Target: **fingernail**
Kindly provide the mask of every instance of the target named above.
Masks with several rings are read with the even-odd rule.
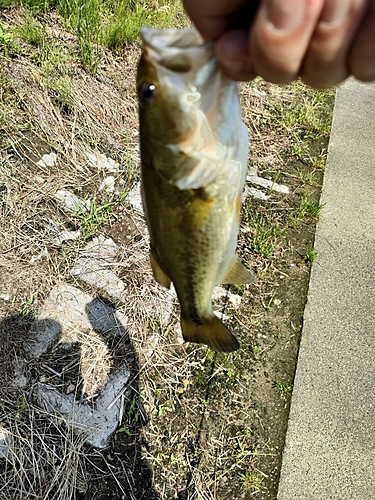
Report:
[[[326,3],[322,13],[320,21],[320,25],[327,27],[332,27],[337,26],[343,23],[347,18],[349,14],[350,9],[353,2],[350,0],[337,0],[333,2]]]
[[[268,21],[272,26],[275,29],[279,31],[290,32],[300,25],[304,18],[306,9],[305,0],[268,0],[265,2],[266,14]]]

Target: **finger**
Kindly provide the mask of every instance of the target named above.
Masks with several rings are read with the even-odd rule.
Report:
[[[235,29],[242,27],[249,27],[253,19],[259,4],[259,0],[184,0],[184,6],[186,11],[198,30],[205,39],[212,40],[216,39],[228,30]]]
[[[288,83],[297,77],[311,37],[323,6],[324,0],[264,0],[259,8],[257,16],[251,29],[250,38],[248,67],[253,67],[256,74],[273,83]]]
[[[351,43],[367,7],[368,0],[328,0],[325,5],[321,17],[313,34],[303,65],[301,72],[301,76],[304,82],[314,87],[330,87],[342,82],[348,76],[347,57]]]
[[[368,11],[363,21],[358,30],[349,54],[348,63],[348,68],[350,73],[360,80],[365,81],[370,81],[375,80],[375,8],[375,0],[371,0]]]
[[[216,44],[216,55],[223,72],[230,78],[234,80],[252,80],[256,75],[249,56],[249,46],[248,41],[249,35],[247,31],[241,30],[234,30],[228,32],[221,36]]]

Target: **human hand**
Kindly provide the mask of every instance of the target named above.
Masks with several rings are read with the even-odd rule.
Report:
[[[299,77],[306,83],[317,88],[331,87],[343,81],[350,75],[364,81],[375,80],[375,0],[184,0],[186,11],[205,39],[216,39],[216,54],[225,73],[231,78],[237,80],[252,80],[256,75],[274,83],[285,84]]]

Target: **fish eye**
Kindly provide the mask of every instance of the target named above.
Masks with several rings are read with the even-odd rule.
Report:
[[[139,91],[139,97],[141,104],[147,105],[151,104],[155,97],[155,93],[156,87],[155,85],[147,82],[145,82],[140,86]]]

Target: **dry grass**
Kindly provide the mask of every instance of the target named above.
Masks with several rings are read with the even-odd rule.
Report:
[[[89,456],[84,444],[85,436],[75,433],[70,429],[55,425],[36,407],[27,403],[28,396],[19,395],[18,411],[14,412],[14,399],[8,402],[11,414],[3,414],[4,408],[6,402],[2,401],[2,414],[6,419],[6,433],[8,445],[7,456],[2,458],[3,463],[0,472],[0,494],[1,498],[24,499],[42,499],[70,500],[75,497],[76,490],[84,492],[88,487],[89,477],[86,471],[87,463]]]

